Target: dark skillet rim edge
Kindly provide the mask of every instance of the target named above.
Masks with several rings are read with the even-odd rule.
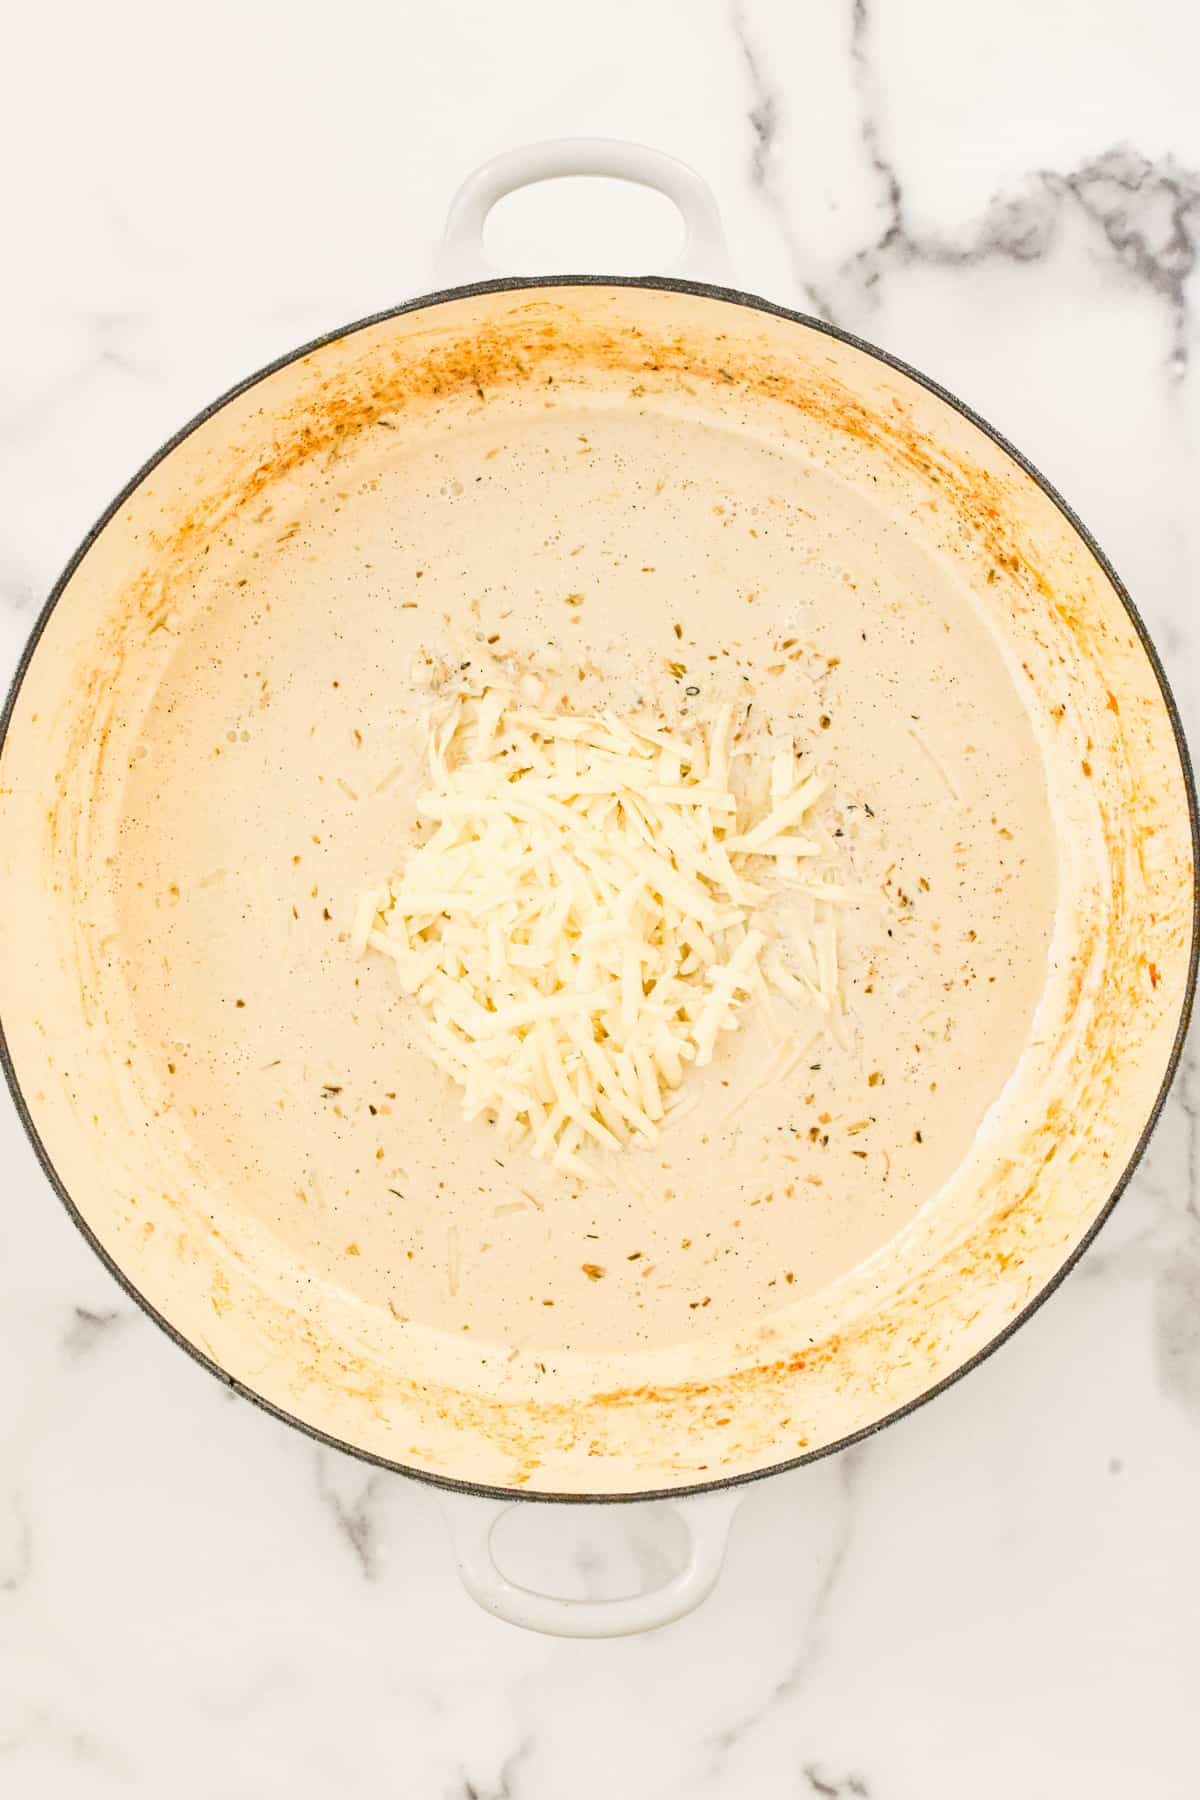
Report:
[[[852,347],[915,382],[972,424],[1036,483],[1091,552],[1129,616],[1159,686],[1180,761],[1187,799],[1193,854],[1192,932],[1187,977],[1178,1023],[1163,1079],[1132,1154],[1091,1226],[1040,1290],[992,1339],[950,1374],[871,1424],[828,1445],[758,1469],[675,1487],[614,1494],[557,1494],[483,1485],[407,1466],[323,1432],[240,1382],[185,1337],[133,1284],[86,1222],[57,1172],[35,1126],[21,1088],[0,1017],[0,1064],[18,1115],[46,1177],[79,1231],[119,1286],[174,1343],[233,1392],[317,1442],[375,1466],[449,1492],[516,1503],[617,1504],[656,1501],[680,1502],[691,1496],[747,1485],[842,1452],[918,1410],[964,1377],[1002,1346],[1051,1296],[1083,1256],[1111,1214],[1141,1161],[1179,1067],[1194,1002],[1200,956],[1200,809],[1195,778],[1179,710],[1156,649],[1133,600],[1097,541],[1054,486],[998,431],[944,387],[896,357],[848,331],[744,291],[696,281],[654,276],[557,275],[499,278],[422,295],[325,334],[284,355],[237,383],[199,412],[143,464],[88,532],[52,589],[23,648],[0,717],[0,746],[2,750],[22,684],[48,621],[71,578],[103,530],[150,473],[187,438],[237,398],[282,369],[332,343],[411,312],[474,296],[538,288],[593,286],[643,288],[724,301],[800,324]]]

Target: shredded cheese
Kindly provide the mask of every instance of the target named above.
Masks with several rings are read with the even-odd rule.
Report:
[[[507,1144],[527,1143],[534,1156],[581,1178],[598,1173],[580,1152],[651,1145],[665,1122],[691,1109],[676,1095],[690,1067],[705,1067],[751,995],[765,996],[764,974],[780,994],[816,1011],[836,1034],[840,1010],[834,906],[865,897],[829,874],[822,834],[804,829],[827,784],[812,772],[799,777],[793,748],[775,749],[767,769],[757,770],[726,705],[705,722],[668,729],[639,719],[539,708],[539,693],[494,687],[455,695],[430,724],[420,814],[433,829],[387,886],[361,896],[350,933],[351,950],[385,953],[421,1010],[429,1054],[461,1089],[465,1116],[492,1118]],[[804,895],[809,924],[773,942],[766,906],[782,888]]]

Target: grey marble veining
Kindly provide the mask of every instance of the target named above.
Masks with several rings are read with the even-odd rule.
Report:
[[[892,269],[921,264],[944,270],[968,270],[994,258],[1029,263],[1047,255],[1066,208],[1074,206],[1097,232],[1120,267],[1162,301],[1172,322],[1167,372],[1172,381],[1181,381],[1187,370],[1192,334],[1187,295],[1200,243],[1200,169],[1182,164],[1171,152],[1154,161],[1129,143],[1116,143],[1070,168],[1032,168],[1018,192],[991,195],[983,211],[953,234],[925,231],[911,222],[898,161],[890,154],[878,114],[880,79],[872,53],[871,8],[867,0],[851,0],[846,27],[861,150],[875,193],[875,219],[866,241],[825,277],[807,275],[788,209],[774,178],[781,126],[787,115],[786,72],[772,79],[745,8],[737,4],[730,17],[754,98],[747,114],[751,132],[750,182],[768,205],[817,316],[852,329],[866,329],[876,288]],[[790,98],[794,106],[806,104],[801,89]]]
[[[837,1598],[839,1585],[854,1544],[854,1505],[855,1473],[870,1453],[869,1447],[857,1446],[837,1458],[836,1473],[839,1489],[834,1538],[822,1555],[817,1586],[805,1614],[803,1632],[791,1658],[767,1693],[746,1714],[722,1725],[711,1738],[714,1769],[718,1771],[722,1763],[748,1734],[759,1729],[773,1710],[785,1706],[802,1689],[823,1649],[825,1625]]]
[[[1061,1292],[998,1355],[931,1406],[843,1457],[754,1488],[736,1521],[723,1582],[698,1615],[647,1640],[586,1646],[514,1635],[462,1597],[433,1495],[315,1447],[204,1377],[113,1286],[51,1196],[9,1108],[0,1111],[0,1786],[16,1800],[274,1800],[396,1794],[476,1800],[817,1796],[825,1800],[1011,1800],[1012,1795],[1194,1800],[1200,1594],[1200,1061],[1193,1041],[1147,1157],[1113,1218]],[[1099,532],[1157,640],[1194,741],[1200,738],[1200,410],[1195,269],[1200,238],[1200,13],[1184,0],[972,10],[946,0],[702,1],[618,0],[584,17],[542,0],[417,12],[348,0],[336,19],[306,2],[282,18],[228,1],[149,13],[122,0],[101,15],[72,0],[17,22],[18,67],[0,131],[12,185],[0,358],[0,666],[9,669],[67,555],[132,471],[212,395],[297,342],[426,287],[445,200],[467,166],[517,140],[588,131],[654,142],[696,164],[715,186],[743,285],[862,333],[941,379],[1011,436]],[[556,1564],[586,1593],[661,1574],[670,1545],[636,1513],[617,1521],[578,1516]],[[545,256],[534,212],[504,240],[533,267]],[[653,264],[658,224],[630,223],[629,268]]]
[[[384,1478],[380,1473],[366,1470],[336,1453],[317,1447],[315,1453],[318,1495],[353,1555],[363,1578],[368,1581],[377,1580],[379,1573],[378,1552],[372,1502]]]

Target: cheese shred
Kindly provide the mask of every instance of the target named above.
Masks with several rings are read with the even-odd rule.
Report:
[[[689,1069],[707,1065],[766,975],[777,991],[833,1020],[841,1015],[833,907],[866,897],[832,879],[820,832],[804,830],[827,784],[811,771],[799,777],[793,750],[775,750],[762,780],[726,706],[707,721],[664,729],[636,718],[545,709],[499,686],[456,695],[430,724],[418,811],[433,827],[388,884],[361,896],[352,921],[351,949],[386,953],[421,1010],[429,1054],[461,1089],[464,1114],[492,1118],[506,1144],[526,1143],[535,1157],[583,1180],[599,1173],[581,1152],[653,1144],[662,1126],[684,1110],[677,1092]],[[765,909],[780,890],[805,895],[809,929],[775,938]],[[458,1258],[453,1244],[447,1260],[454,1289]]]

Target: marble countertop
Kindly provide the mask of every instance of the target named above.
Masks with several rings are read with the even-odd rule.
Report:
[[[520,1634],[479,1613],[460,1591],[433,1494],[330,1453],[232,1397],[166,1342],[97,1264],[42,1179],[7,1101],[0,1109],[0,1789],[14,1800],[312,1800],[385,1794],[466,1800],[817,1796],[835,1800],[1123,1800],[1130,1792],[1182,1800],[1200,1791],[1194,1720],[1200,1661],[1200,1077],[1194,1042],[1148,1157],[1114,1217],[1062,1290],[1002,1352],[932,1406],[847,1455],[751,1489],[736,1521],[723,1581],[699,1614],[647,1638],[587,1646]],[[1194,273],[1200,236],[1200,11],[1179,0],[1067,0],[975,9],[946,1],[616,0],[586,12],[545,1],[323,7],[211,0],[207,8],[69,3],[20,13],[0,134],[9,181],[0,389],[0,663],[6,675],[65,557],[135,466],[214,393],[297,342],[425,288],[447,197],[467,168],[509,144],[579,131],[644,139],[695,163],[716,189],[741,284],[864,333],[955,389],[1034,458],[1088,521],[1132,589],[1200,741],[1200,342]],[[664,204],[637,192],[540,192],[502,208],[489,241],[502,266],[640,269],[662,262]],[[587,1588],[654,1574],[671,1550],[669,1517],[641,1510],[561,1521],[525,1508],[513,1557],[552,1558]]]

